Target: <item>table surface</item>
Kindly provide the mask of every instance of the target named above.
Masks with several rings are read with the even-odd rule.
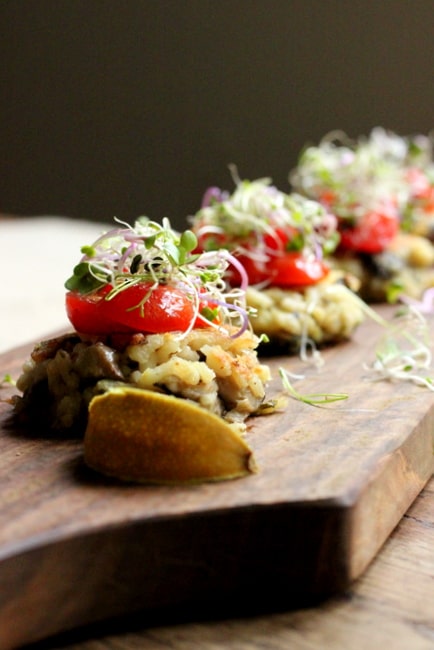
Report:
[[[376,649],[387,643],[397,650],[432,650],[434,646],[434,479],[433,477],[405,515],[365,573],[347,592],[312,608],[228,619],[215,612],[214,618],[202,619],[193,611],[186,614],[184,619],[134,620],[106,623],[84,631],[77,631],[34,646],[41,649],[66,648],[80,650],[188,650],[195,647],[205,650],[285,650],[289,649],[321,650],[325,647],[341,650]],[[63,307],[63,282],[76,262],[81,244],[89,243],[107,226],[50,216],[46,217],[0,218],[1,263],[4,271],[9,271],[8,282],[0,283],[0,352],[45,335],[66,325]]]

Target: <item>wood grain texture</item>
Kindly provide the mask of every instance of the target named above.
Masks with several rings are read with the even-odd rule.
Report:
[[[397,526],[365,573],[344,592],[314,607],[247,617],[224,618],[218,611],[206,620],[200,620],[197,610],[191,609],[189,622],[158,621],[146,616],[109,625],[105,624],[56,638],[39,646],[38,650],[146,650],[189,650],[194,647],[203,650],[322,650],[329,648],[336,650],[361,650],[390,647],[394,650],[431,650],[434,646],[434,477],[429,482]]]
[[[122,485],[95,475],[83,465],[81,440],[38,438],[6,427],[10,405],[1,404],[0,469],[0,648],[10,648],[81,625],[139,610],[153,611],[200,602],[234,611],[241,601],[245,610],[300,605],[346,590],[355,578],[361,575],[433,472],[434,394],[412,385],[386,383],[373,384],[364,378],[362,364],[369,359],[379,333],[376,324],[367,321],[352,341],[324,351],[325,366],[319,370],[306,368],[296,359],[280,357],[270,360],[274,378],[269,394],[276,394],[281,388],[276,369],[282,365],[294,372],[305,371],[305,377],[298,387],[303,392],[347,392],[350,398],[342,405],[319,409],[291,400],[284,411],[253,420],[247,437],[254,450],[260,473],[238,481],[177,488]],[[0,372],[16,376],[29,351],[28,346],[1,356]]]

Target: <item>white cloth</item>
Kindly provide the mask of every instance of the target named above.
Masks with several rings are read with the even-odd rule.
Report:
[[[81,255],[80,248],[86,244],[90,244],[103,232],[111,228],[110,224],[95,223],[54,216],[42,217],[20,217],[0,219],[0,265],[1,269],[0,292],[0,352],[24,343],[43,338],[69,325],[65,312],[64,299],[65,293],[64,282],[71,274]]]

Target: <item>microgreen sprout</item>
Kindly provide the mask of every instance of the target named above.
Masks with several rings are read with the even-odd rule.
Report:
[[[214,251],[198,254],[194,252],[197,246],[197,236],[190,230],[179,233],[173,230],[168,219],[163,219],[162,224],[142,217],[132,226],[118,221],[119,226],[103,234],[92,244],[81,247],[82,257],[65,283],[66,289],[86,295],[98,293],[104,287],[104,295],[100,294],[101,299],[112,300],[117,294],[139,283],[149,283],[149,290],[140,302],[129,309],[143,309],[143,305],[158,285],[167,285],[182,290],[193,303],[194,315],[188,330],[192,329],[197,318],[214,327],[229,326],[236,329],[234,336],[238,336],[249,327],[247,308],[245,302],[245,289],[247,282],[244,269],[229,251]],[[228,289],[224,277],[229,265],[234,265],[244,277],[240,288]]]
[[[0,387],[4,387],[8,385],[11,386],[15,386],[16,382],[15,381],[9,373],[6,373],[3,377],[0,383]]]
[[[305,404],[317,407],[323,407],[331,403],[348,399],[348,395],[344,393],[323,393],[301,394],[294,388],[290,380],[290,373],[280,366],[279,372],[284,388],[288,393],[292,397],[298,401],[305,403]]]
[[[87,256],[88,257],[94,257],[96,253],[96,252],[93,246],[85,245],[81,247],[81,250],[82,254]]]
[[[233,167],[232,176],[236,186],[231,194],[211,187],[205,194],[201,209],[189,219],[203,246],[208,250],[218,249],[223,246],[231,251],[235,250],[257,262],[266,263],[272,257],[286,252],[295,251],[307,256],[321,257],[323,253],[330,253],[336,248],[339,238],[336,219],[318,202],[294,193],[290,194],[280,191],[271,183],[271,179],[265,178],[253,181],[241,180]],[[279,233],[286,233],[286,242],[282,241]]]
[[[400,136],[377,126],[368,136],[351,139],[345,133],[337,131],[330,132],[315,146],[307,146],[300,155],[297,166],[290,174],[289,179],[293,189],[313,199],[320,200],[331,206],[334,213],[352,227],[369,210],[374,209],[395,217],[399,214],[400,226],[403,230],[420,230],[423,221],[432,211],[432,199],[434,193],[433,135]]]
[[[426,290],[425,290],[420,300],[417,300],[403,294],[400,294],[399,297],[400,301],[406,305],[410,306],[414,308],[419,312],[423,314],[430,315],[434,314],[434,288],[432,287]]]
[[[369,377],[375,381],[384,380],[397,381],[404,381],[428,388],[429,390],[434,391],[434,383],[430,373],[434,373],[432,366],[432,354],[430,348],[429,333],[426,319],[420,311],[412,306],[399,310],[394,319],[387,327],[385,333],[376,346],[374,362],[370,365],[365,364],[364,368],[370,373]]]

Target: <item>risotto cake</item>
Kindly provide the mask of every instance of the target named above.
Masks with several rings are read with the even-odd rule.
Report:
[[[250,330],[244,291],[227,291],[222,276],[232,261],[227,251],[199,255],[192,253],[198,240],[189,230],[178,236],[167,221],[160,224],[142,218],[133,227],[127,226],[113,229],[82,250],[83,256],[66,284],[66,309],[75,331],[36,345],[17,382],[21,395],[14,401],[17,418],[52,431],[84,434],[85,457],[89,465],[105,473],[124,479],[162,482],[230,478],[254,471],[252,453],[242,436],[248,417],[266,410],[265,389],[271,375],[268,366],[259,363],[256,350],[260,339]]]
[[[368,137],[352,141],[344,133],[334,132],[325,137],[317,146],[309,146],[301,153],[297,166],[290,174],[289,179],[293,188],[308,198],[318,201],[337,216],[340,243],[330,261],[333,266],[357,277],[360,283],[359,295],[368,302],[394,302],[401,294],[419,299],[425,290],[434,286],[434,170],[431,139],[424,136],[403,137],[376,127]]]
[[[333,271],[328,261],[339,240],[335,217],[319,203],[296,194],[285,194],[272,185],[270,179],[261,179],[252,182],[235,179],[236,187],[232,195],[212,187],[205,194],[201,209],[190,219],[192,227],[198,238],[200,251],[211,251],[223,246],[231,252],[243,267],[244,272],[231,268],[225,277],[230,286],[240,286],[246,288],[247,305],[254,310],[251,317],[252,328],[258,335],[265,334],[272,345],[285,346],[287,350],[297,350],[308,341],[316,345],[330,344],[349,338],[364,318],[364,305],[352,290],[359,285],[351,274],[339,270]]]

